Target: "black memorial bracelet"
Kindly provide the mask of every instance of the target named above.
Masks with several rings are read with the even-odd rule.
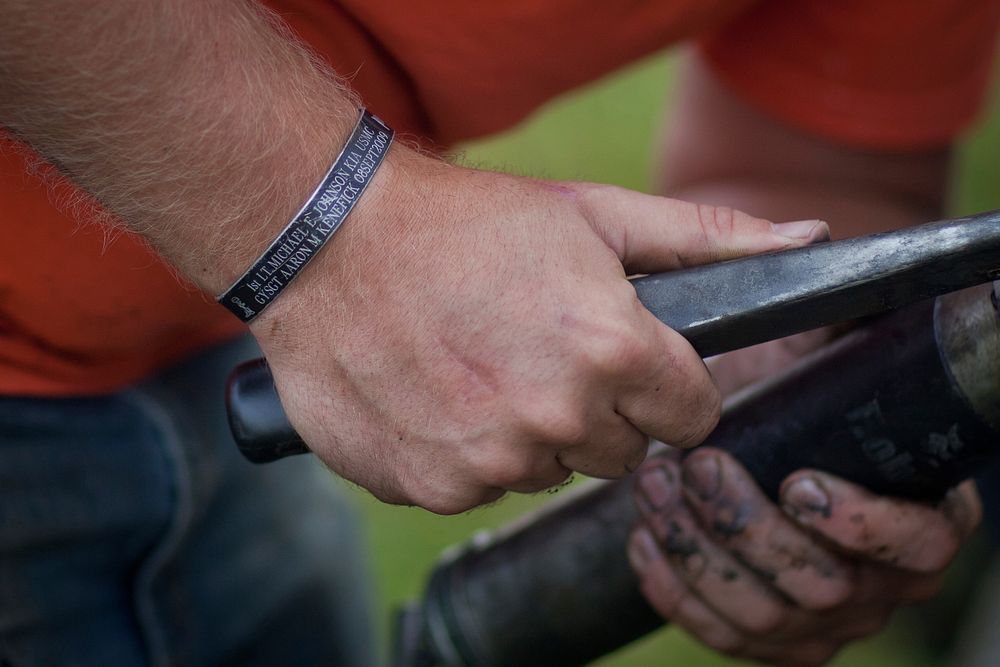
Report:
[[[395,132],[376,117],[363,108],[360,118],[346,145],[308,201],[260,257],[233,285],[217,298],[218,302],[243,321],[248,323],[273,301],[339,228],[376,173],[390,147]]]

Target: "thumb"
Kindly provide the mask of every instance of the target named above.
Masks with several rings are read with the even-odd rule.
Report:
[[[619,188],[600,188],[590,191],[582,200],[584,212],[597,232],[616,253],[628,273],[656,272],[721,261],[743,256],[798,247],[830,238],[828,226],[820,220],[806,220],[776,224],[727,207],[699,204],[638,193]]]

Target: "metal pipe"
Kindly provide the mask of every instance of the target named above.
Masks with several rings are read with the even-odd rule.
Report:
[[[904,309],[845,337],[781,375],[729,401],[719,426],[705,444],[728,450],[748,468],[769,497],[775,498],[782,478],[801,467],[815,467],[846,477],[880,493],[932,501],[996,457],[1000,420],[1000,322],[995,285],[984,285]],[[638,518],[632,499],[632,477],[612,483],[594,483],[494,533],[478,535],[471,542],[447,553],[432,573],[423,599],[402,613],[396,667],[473,666],[553,667],[583,664],[620,647],[663,624],[641,597],[626,559],[626,537]]]
[[[883,312],[927,298],[1000,277],[1000,211],[957,220],[948,220],[886,233],[843,240],[639,278],[632,283],[640,300],[656,317],[683,335],[702,356],[709,356],[829,324]],[[284,413],[266,363],[262,359],[239,366],[231,376],[226,398],[231,430],[240,449],[250,461],[265,462],[308,451]]]

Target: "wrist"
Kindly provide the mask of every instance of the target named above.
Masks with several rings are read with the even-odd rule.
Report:
[[[263,342],[283,338],[279,333],[287,330],[293,336],[303,336],[310,325],[328,326],[329,312],[349,313],[355,308],[370,308],[370,294],[366,288],[374,281],[373,274],[390,264],[389,255],[420,205],[423,179],[428,170],[439,168],[452,168],[435,159],[426,157],[395,142],[390,148],[380,167],[336,234],[318,251],[268,307],[250,323],[251,331]],[[270,243],[270,239],[260,245],[265,246]]]
[[[348,140],[305,202],[260,255],[232,284],[217,297],[218,303],[244,322],[252,321],[280,295],[340,229],[377,174],[392,144],[394,131],[366,109],[362,109]]]
[[[179,226],[187,228],[198,226],[203,230],[200,242],[204,252],[190,254],[189,258],[197,262],[194,267],[181,263],[181,268],[203,289],[213,295],[220,295],[246,273],[289,224],[323,180],[333,161],[344,147],[354,128],[356,109],[348,120],[347,112],[297,123],[281,141],[281,146],[266,157],[248,160],[245,164],[235,165],[232,191],[220,191],[214,200],[206,202],[207,206],[189,206],[185,212],[198,218],[179,221]],[[238,197],[244,201],[230,203]]]

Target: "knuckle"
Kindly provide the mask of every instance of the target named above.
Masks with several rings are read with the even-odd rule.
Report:
[[[713,431],[721,416],[722,408],[722,399],[719,391],[710,391],[693,405],[688,417],[678,424],[676,436],[667,444],[682,448],[689,448],[702,442]]]
[[[478,503],[456,494],[439,494],[426,495],[415,499],[415,504],[435,514],[446,516],[459,514],[472,509],[478,505]]]
[[[381,502],[389,505],[410,506],[414,504],[407,495],[395,490],[373,485],[369,485],[368,489],[371,495]]]
[[[732,235],[735,223],[736,212],[732,208],[724,206],[714,206],[700,203],[697,207],[697,218],[703,235],[707,238],[727,238]]]
[[[646,460],[648,453],[648,438],[642,438],[635,448],[624,456],[624,474],[631,474],[637,470]]]
[[[567,448],[579,446],[584,444],[589,440],[590,431],[586,420],[567,407],[552,409],[548,415],[539,415],[531,429],[534,435],[544,443],[555,445],[561,448]]]
[[[516,485],[533,476],[535,467],[530,459],[525,455],[507,454],[509,455],[492,457],[478,465],[478,478],[488,486],[504,488]]]
[[[600,183],[582,182],[569,184],[574,190],[576,197],[577,203],[586,210],[596,207],[603,206],[608,200],[608,198],[613,196],[620,190],[615,186]]]
[[[553,390],[547,395],[541,395],[537,392],[526,392],[516,398],[516,403],[513,409],[515,429],[523,439],[556,449],[568,448],[588,443],[590,428],[586,415],[586,407],[567,393]]]
[[[398,481],[397,485],[400,490],[400,495],[404,500],[402,504],[418,506],[435,514],[444,515],[454,515],[470,510],[479,504],[483,493],[473,493],[443,484],[434,484],[427,480],[421,475],[402,473],[397,475]]]
[[[636,329],[619,324],[614,324],[605,327],[589,341],[585,353],[590,364],[602,374],[617,376],[622,375],[626,376],[640,373],[647,370],[651,359],[649,343],[641,337]]]
[[[540,491],[571,484],[573,481],[573,471],[572,471],[560,465],[551,472],[540,478],[536,490]]]

